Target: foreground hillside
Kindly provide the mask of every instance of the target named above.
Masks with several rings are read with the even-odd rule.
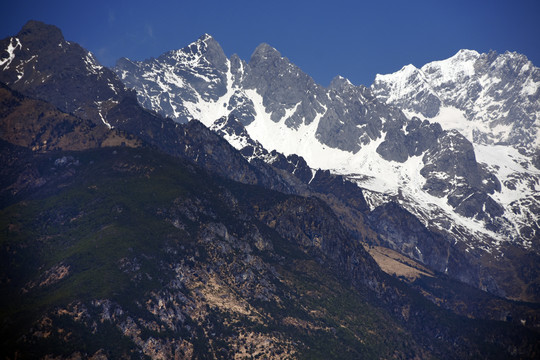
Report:
[[[7,198],[1,211],[2,303],[2,350],[7,357],[32,358],[48,354],[65,356],[103,354],[111,358],[148,356],[156,358],[259,356],[277,358],[461,358],[466,357],[503,358],[512,353],[535,357],[539,336],[523,327],[503,323],[469,320],[438,308],[382,273],[361,246],[350,238],[333,213],[320,200],[287,195],[210,176],[190,163],[165,156],[150,149],[111,148],[70,153],[31,154],[28,150],[3,143],[1,152],[26,164],[29,188]]]

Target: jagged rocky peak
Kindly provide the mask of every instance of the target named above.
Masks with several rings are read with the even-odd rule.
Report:
[[[329,85],[327,89],[329,92],[329,97],[335,100],[337,95],[342,98],[347,98],[348,101],[352,103],[356,102],[357,103],[380,102],[380,100],[376,99],[374,95],[370,89],[363,85],[355,85],[348,79],[340,75],[333,78]]]
[[[170,117],[179,122],[185,122],[195,118],[209,125],[219,117],[226,115],[226,109],[223,104],[228,102],[228,97],[223,99],[237,76],[233,80],[230,76],[232,70],[237,72],[241,65],[236,63],[233,70],[223,50],[216,40],[208,34],[204,34],[197,40],[181,49],[167,52],[157,58],[153,58],[142,61],[119,60],[114,70],[127,86],[136,90],[138,101],[145,107],[153,110],[164,116]],[[199,106],[203,103],[213,103],[213,108]]]
[[[102,67],[92,54],[76,43],[70,43],[66,41],[60,29],[53,25],[46,24],[40,21],[29,20],[22,28],[16,36],[8,39],[17,39],[19,45],[17,51],[20,52],[25,60],[24,56],[28,56],[34,59],[43,54],[41,61],[47,61],[51,57],[61,52],[66,52],[68,47],[73,50],[76,49],[76,55],[83,57],[85,62],[90,66],[97,69]],[[68,59],[74,61],[76,59]],[[3,50],[6,48],[2,46]]]
[[[117,60],[115,65],[115,69],[122,69],[126,74],[137,70],[137,62],[125,57],[122,57]]]
[[[17,35],[5,39],[0,42],[0,64],[2,72],[0,80],[8,85],[20,81],[24,75],[24,71],[21,67],[21,61],[29,62],[33,60],[32,55],[36,55],[35,50],[43,47],[56,46],[61,46],[65,42],[61,30],[55,26],[45,24],[39,21],[29,20],[23,27]]]
[[[401,79],[406,78],[410,78],[417,75],[421,71],[412,64],[409,64],[404,66],[398,71],[394,73],[388,74],[376,74],[374,83],[382,83],[384,84],[390,82],[390,80],[401,78]]]
[[[372,89],[376,89],[379,87],[386,87],[389,94],[383,93],[378,96],[388,102],[388,96],[403,96],[410,90],[411,86],[418,85],[419,82],[425,81],[425,76],[421,70],[411,64],[409,64],[404,66],[397,72],[390,74],[377,74],[374,81],[374,85],[372,85]]]
[[[377,73],[374,83],[371,88],[374,94],[382,101],[388,104],[391,104],[406,110],[412,106],[407,106],[403,99],[408,99],[413,96],[411,92],[420,93],[419,100],[410,100],[418,113],[427,117],[435,117],[440,111],[441,101],[437,95],[431,89],[422,70],[419,69],[410,63],[395,73],[382,75]]]
[[[296,82],[287,85],[297,87],[308,85],[314,86],[315,82],[297,66],[290,62],[288,58],[282,56],[278,50],[263,42],[256,48],[251,57],[249,63],[251,76],[247,86],[256,88],[261,91],[260,85],[276,85],[282,81],[293,81]],[[296,98],[297,93],[292,96]],[[278,90],[273,88],[270,90]],[[264,92],[260,94],[264,96]]]
[[[283,57],[278,50],[263,42],[256,48],[251,57],[249,62],[250,70],[250,76],[247,82],[246,86],[256,88],[264,96],[268,90],[275,92],[279,90],[277,85],[283,85],[287,87],[292,87],[290,96],[290,102],[295,101],[295,105],[299,99],[299,94],[295,91],[302,87],[303,91],[313,87],[319,87],[311,77],[302,71],[299,67],[292,63],[287,57]]]
[[[246,67],[246,62],[239,57],[238,54],[234,53],[230,58],[229,60],[231,64],[231,68],[234,73],[235,70],[238,71],[241,69]]]
[[[525,55],[520,53],[507,51],[503,54],[499,54],[495,51],[492,51],[485,56],[487,62],[491,62],[493,66],[498,69],[504,68],[507,72],[515,75],[520,74],[533,74],[535,67],[531,61]]]
[[[248,66],[246,62],[242,59],[235,53],[230,57],[229,61],[230,65],[230,69],[232,76],[233,81],[229,86],[235,89],[241,88],[247,71],[248,71]]]
[[[285,125],[289,128],[297,129],[302,124],[309,125],[318,115],[324,111],[320,101],[325,95],[325,90],[297,66],[290,62],[288,58],[282,56],[278,51],[267,44],[263,43],[256,48],[249,62],[249,70],[243,83],[245,89],[254,89],[261,96],[266,112],[271,114],[270,119],[275,122],[285,120]]]
[[[42,45],[45,43],[58,44],[64,42],[64,37],[61,30],[57,27],[53,25],[46,24],[40,21],[34,20],[30,20],[25,24],[17,35],[18,38],[24,37],[29,44],[35,41],[39,41]]]
[[[207,64],[218,68],[223,71],[227,70],[226,66],[227,58],[223,50],[217,41],[210,34],[204,34],[195,41],[180,49],[175,50],[171,50],[162,54],[157,58],[151,58],[141,61],[134,61],[124,57],[120,58],[116,64],[116,68],[123,68],[135,65],[139,66],[146,63],[159,63],[164,62],[174,66],[197,66],[204,65],[201,60],[205,60]]]
[[[401,69],[394,73],[386,74],[376,74],[374,82],[376,84],[380,84],[384,85],[390,83],[396,82],[398,80],[402,80],[414,78],[418,76],[422,76],[422,71],[412,64],[409,64],[402,67]]]
[[[9,57],[0,60],[4,65],[0,74],[0,80],[12,88],[29,96],[50,102],[63,111],[74,114],[82,118],[110,126],[105,113],[118,102],[120,98],[128,94],[122,82],[108,69],[100,65],[93,55],[79,45],[65,40],[60,29],[52,25],[48,25],[38,21],[29,21],[15,37],[11,37],[0,41],[0,47]],[[62,88],[63,92],[57,89]]]
[[[354,88],[354,85],[346,78],[340,75],[339,75],[335,77],[334,77],[330,83],[329,88],[330,89],[339,90],[353,86]]]
[[[203,34],[199,39],[179,50],[174,50],[160,56],[159,59],[165,59],[170,58],[176,61],[191,65],[196,65],[203,59],[213,66],[217,68],[221,71],[227,71],[227,58],[223,50],[217,41],[209,34]]]
[[[273,59],[281,59],[281,53],[270,45],[266,43],[262,43],[258,45],[252,54],[250,60],[250,65],[254,64],[260,61],[267,61]]]
[[[432,62],[422,68],[426,73],[429,68],[436,68],[438,67],[447,70],[452,68],[456,68],[462,71],[470,64],[475,62],[480,58],[481,54],[474,50],[465,49],[461,49],[454,55],[447,59]]]

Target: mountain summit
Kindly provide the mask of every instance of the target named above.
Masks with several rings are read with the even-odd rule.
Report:
[[[31,96],[52,102],[62,110],[85,119],[93,119],[111,126],[104,114],[115,105],[115,101],[128,93],[123,83],[119,81],[113,72],[107,68],[100,65],[92,54],[77,44],[66,41],[61,32],[57,27],[36,21],[29,21],[17,35],[1,41],[0,46],[5,51],[0,59],[2,70],[0,74],[0,80],[15,90],[23,92]],[[73,101],[62,101],[64,96],[57,90],[60,85],[70,94]],[[62,62],[55,61],[59,56],[63,58]]]

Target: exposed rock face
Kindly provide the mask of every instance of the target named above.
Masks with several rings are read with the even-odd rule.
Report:
[[[362,190],[354,183],[339,175],[333,175],[328,171],[318,170],[309,184],[310,188],[321,193],[328,194],[335,196],[342,201],[350,204],[353,208],[363,212],[367,211],[369,209],[364,197]]]
[[[363,146],[381,137],[386,137],[387,143],[391,141],[392,134],[387,134],[396,128],[402,127],[406,120],[405,116],[396,108],[387,107],[374,97],[370,90],[362,86],[355,86],[346,79],[337,76],[330,85],[328,95],[332,102],[327,105],[328,112],[321,118],[316,136],[323,143],[339,149],[356,153]],[[381,151],[376,149],[386,160],[394,161],[404,155],[397,149],[392,152]],[[380,148],[385,147],[381,144]]]
[[[378,273],[372,270],[377,267],[373,259],[369,256],[360,243],[348,240],[350,235],[344,231],[336,216],[326,216],[325,212],[329,210],[324,203],[318,200],[307,198],[293,198],[269,208],[263,207],[258,217],[271,228],[276,230],[280,235],[295,241],[308,253],[335,268],[337,272],[350,279],[355,283],[359,283],[369,287],[376,291],[380,291],[380,279]],[[304,229],[298,233],[297,229]]]
[[[369,215],[370,220],[374,228],[380,234],[385,246],[404,254],[411,258],[427,265],[434,270],[441,272],[447,272],[449,246],[448,242],[439,235],[431,233],[416,217],[405,210],[394,202],[388,202],[374,209]],[[428,249],[432,252],[437,252],[436,255],[423,253],[420,249]],[[439,262],[431,262],[435,260]]]
[[[288,61],[288,59],[282,57],[278,51],[267,44],[261,44],[255,50],[250,59],[245,81],[242,85],[248,89],[255,89],[262,98],[264,106],[270,114],[271,121],[278,122],[286,115],[287,111],[296,108],[284,122],[289,127],[296,128],[304,123],[308,125],[314,121],[317,114],[322,112],[323,108],[317,98],[324,96],[324,91],[310,77]]]
[[[436,146],[426,152],[423,158],[424,166],[419,173],[426,179],[424,190],[438,198],[448,196],[448,204],[455,208],[457,213],[470,218],[475,217],[482,221],[484,215],[479,213],[487,212],[488,216],[496,218],[504,214],[504,209],[488,195],[501,190],[501,185],[496,177],[484,169],[476,160],[473,145],[458,132],[449,132],[446,136],[442,137]]]
[[[377,240],[384,246],[397,251],[425,265],[434,270],[466,283],[482,286],[489,291],[500,296],[506,296],[505,291],[497,286],[497,283],[491,275],[483,273],[478,263],[463,253],[463,249],[452,245],[449,241],[439,234],[430,231],[413,215],[394,202],[388,202],[374,209],[369,215],[370,226],[381,235]]]

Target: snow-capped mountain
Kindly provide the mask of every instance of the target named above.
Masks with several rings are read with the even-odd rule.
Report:
[[[246,183],[259,184],[281,191],[288,192],[292,191],[290,184],[265,168],[264,176],[225,140],[199,122],[195,121],[181,125],[142,108],[138,103],[133,91],[127,90],[116,74],[96,61],[92,54],[77,44],[65,40],[61,32],[57,27],[31,20],[15,35],[0,41],[0,83],[27,96],[48,102],[62,111],[93,122],[97,127],[127,133],[131,139],[138,138],[171,155],[188,158],[209,170],[228,178]],[[56,125],[51,133],[46,131],[50,123],[40,129],[39,136],[33,138],[34,148],[61,148],[66,145],[58,141],[50,142],[61,134],[63,129],[73,128],[71,124]],[[9,125],[9,129],[4,132],[0,131],[0,137],[4,139],[21,131],[21,127]],[[2,105],[2,113],[5,117],[15,105],[9,101]],[[47,118],[48,112],[43,110],[38,119]],[[25,120],[30,114],[18,115]],[[35,142],[39,139],[45,140],[44,144]],[[96,143],[97,136],[92,139],[92,143]],[[83,142],[80,147],[89,146]],[[16,116],[15,124],[20,121]]]
[[[373,208],[389,200],[397,201],[431,229],[443,234],[447,241],[475,259],[487,256],[502,259],[508,245],[536,253],[540,250],[538,217],[540,206],[539,183],[540,171],[533,166],[532,150],[524,150],[524,144],[536,142],[537,130],[524,130],[538,125],[537,120],[523,114],[537,114],[539,93],[535,86],[538,69],[518,55],[493,58],[493,54],[482,55],[463,50],[453,58],[428,66],[422,71],[406,67],[403,71],[412,76],[387,76],[387,79],[410,79],[411,85],[386,82],[385,88],[379,75],[372,89],[351,84],[347,79],[336,77],[328,88],[319,85],[271,46],[263,44],[256,48],[248,64],[234,55],[229,60],[212,36],[206,35],[181,50],[170,51],[157,58],[139,62],[120,59],[115,70],[127,86],[135,89],[141,104],[179,122],[196,119],[219,132],[250,159],[260,153],[269,162],[268,151],[277,150],[285,155],[301,155],[312,169],[326,169],[354,180],[363,188]],[[465,125],[467,110],[458,110],[458,104],[464,104],[477,114],[492,114],[494,106],[499,106],[505,120],[486,115],[484,135],[458,126],[449,126],[445,118]],[[493,89],[484,92],[479,86],[450,89],[448,79],[454,76],[457,83],[470,79],[481,65],[485,65],[475,84],[492,84]],[[487,70],[498,64],[498,75],[516,68],[512,63],[520,61],[524,64],[516,71],[523,76],[506,76],[505,80],[499,80]],[[410,246],[398,249],[423,263],[430,262],[423,256],[427,249]],[[408,94],[419,100],[415,111],[394,100],[404,98]],[[439,263],[437,270],[453,274],[447,260]],[[232,115],[240,122],[231,129],[224,118]],[[492,135],[487,130],[491,126],[501,130]],[[472,101],[473,89],[482,101]],[[428,73],[438,80],[428,83]],[[444,102],[442,92],[454,102]],[[267,151],[253,150],[260,145]],[[524,96],[528,101],[520,108]]]
[[[461,50],[449,59],[428,63],[419,69],[409,64],[396,73],[385,75],[377,75],[374,83],[371,88],[377,96],[388,104],[398,106],[409,114],[423,117],[441,123],[445,129],[456,129],[476,144],[508,144],[528,154],[540,147],[539,129],[540,125],[540,70],[531,63],[524,55],[507,52],[501,55],[494,52],[483,54],[470,50]]]
[[[470,50],[461,50],[451,58],[426,64],[419,69],[409,64],[396,73],[377,76],[371,88],[375,95],[388,104],[401,108],[408,116],[418,116],[441,125],[443,129],[457,131],[472,143],[477,161],[490,171],[501,183],[501,188],[493,194],[493,198],[505,209],[504,216],[517,227],[518,233],[532,245],[539,237],[538,231],[540,166],[540,69],[532,64],[524,55],[507,52],[501,55],[494,52],[483,54]]]
[[[317,84],[307,75],[267,44],[261,44],[254,52],[248,64],[235,55],[228,60],[219,45],[210,35],[204,35],[195,42],[180,50],[168,52],[157,58],[141,62],[134,62],[127,59],[119,60],[115,70],[127,86],[136,89],[140,103],[161,114],[183,122],[195,118],[210,126],[216,119],[233,113],[252,132],[265,127],[268,119],[285,131],[292,130],[293,138],[298,139],[300,133],[306,138],[317,137],[325,146],[357,152],[362,144],[366,144],[380,136],[383,122],[382,118],[394,119],[402,122],[406,120],[402,113],[377,101],[366,87],[354,87],[344,79],[335,78],[329,90]],[[292,149],[281,149],[285,152],[300,153],[294,142],[290,142]],[[264,144],[270,150],[277,147]]]

